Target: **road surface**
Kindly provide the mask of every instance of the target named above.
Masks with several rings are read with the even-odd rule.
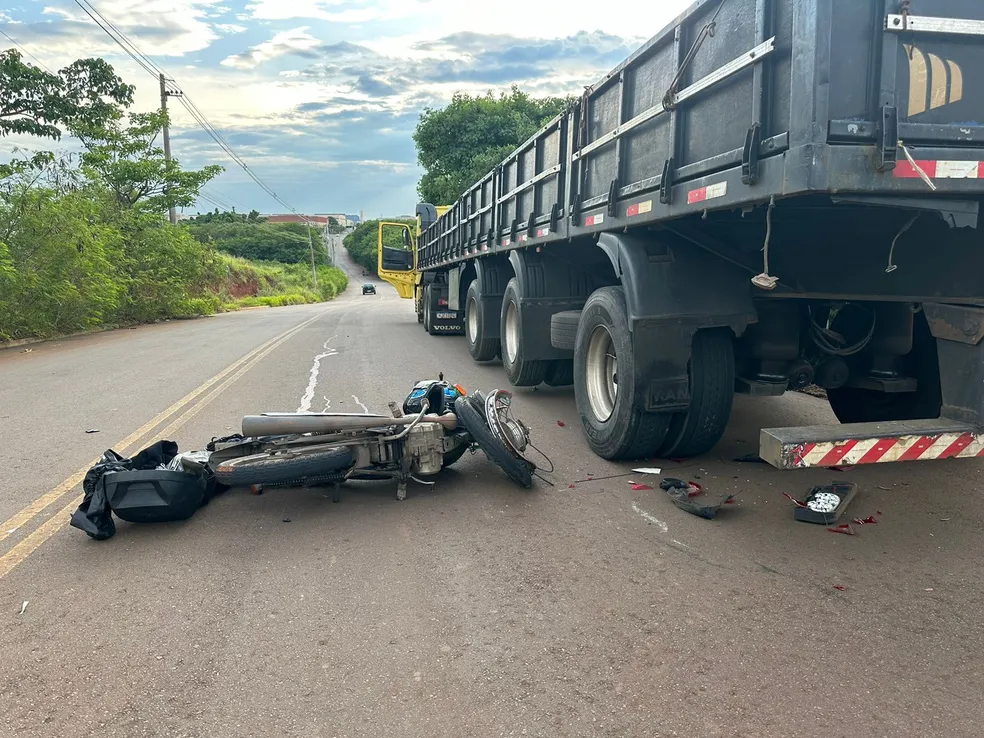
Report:
[[[519,391],[516,408],[557,470],[531,492],[515,488],[481,456],[467,456],[432,489],[412,488],[409,501],[396,503],[392,484],[366,484],[347,491],[337,506],[320,490],[279,490],[256,497],[240,490],[223,494],[186,523],[150,526],[120,523],[115,539],[98,543],[66,525],[81,472],[107,446],[129,453],[163,435],[189,450],[236,429],[243,414],[285,410],[378,411],[439,370],[472,390],[505,384],[500,368],[473,364],[461,338],[428,337],[389,286],[362,298],[357,278],[342,299],[323,305],[251,310],[196,321],[167,323],[0,352],[0,586],[0,711],[3,735],[197,738],[513,736],[980,736],[983,710],[981,542],[984,514],[979,463],[959,462],[827,472],[783,473],[731,459],[754,450],[758,426],[829,421],[823,401],[803,396],[739,403],[728,436],[711,455],[685,464],[661,462],[667,473],[739,493],[739,502],[712,523],[679,512],[660,491],[632,490],[625,466],[592,457],[581,436],[570,390]],[[862,487],[851,513],[880,519],[851,538],[795,521],[783,491],[796,495],[833,477],[854,479]]]

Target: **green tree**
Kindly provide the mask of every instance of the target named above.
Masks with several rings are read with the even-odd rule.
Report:
[[[418,154],[418,160],[425,172],[418,186],[418,193],[423,201],[439,205],[453,203],[466,189],[488,173],[504,158],[568,105],[570,100],[555,98],[535,99],[513,86],[509,94],[473,96],[461,93],[455,95],[448,106],[439,110],[425,109],[413,136]]]
[[[12,134],[25,134],[58,140],[62,134],[62,127],[103,125],[106,121],[117,120],[122,116],[122,109],[132,104],[134,88],[121,80],[110,65],[102,59],[81,59],[53,74],[25,62],[17,50],[0,51],[0,137]]]
[[[167,114],[161,111],[147,113],[132,113],[127,124],[119,119],[109,119],[97,124],[78,123],[72,127],[72,133],[82,140],[85,150],[82,156],[83,171],[91,178],[104,184],[114,195],[118,204],[126,208],[138,207],[144,211],[161,213],[172,207],[189,207],[197,200],[201,187],[224,170],[218,165],[207,166],[200,170],[183,170],[176,159],[166,160],[163,149],[155,144],[160,130],[167,122]]]

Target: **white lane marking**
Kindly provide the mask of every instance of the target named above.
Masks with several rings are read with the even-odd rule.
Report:
[[[352,396],[355,402],[358,406],[362,408],[364,414],[370,414],[368,409],[365,404],[363,404],[357,396],[353,395]]]
[[[314,357],[313,363],[310,371],[308,384],[296,413],[310,413],[320,370],[322,360],[328,357],[336,355],[339,353],[336,349],[329,347],[330,342],[336,337],[332,335],[323,345],[325,351]]]
[[[323,412],[327,413],[331,411],[331,400],[327,396],[323,396],[323,398],[325,402],[325,404]]]
[[[632,504],[632,509],[638,514],[650,523],[660,528],[661,532],[668,533],[668,525],[654,516],[640,508],[634,501]]]

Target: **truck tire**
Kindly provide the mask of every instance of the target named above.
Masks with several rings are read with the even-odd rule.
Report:
[[[835,415],[841,423],[885,422],[939,418],[942,411],[942,396],[936,339],[932,335],[924,316],[920,314],[915,316],[913,332],[913,350],[903,361],[906,373],[917,380],[916,392],[898,393],[887,393],[868,389],[849,387],[827,390],[828,402]],[[838,328],[835,319],[834,328]]]
[[[551,344],[555,348],[574,351],[578,327],[582,311],[565,311],[552,315],[551,320]]]
[[[636,393],[634,355],[623,287],[607,287],[598,290],[591,295],[584,307],[577,335],[574,362],[575,400],[588,444],[597,455],[610,460],[650,458],[662,444],[668,432],[672,415],[647,413],[645,407],[646,398]]]
[[[334,480],[340,477],[340,473],[348,469],[354,463],[350,449],[342,447],[322,452],[294,457],[265,457],[237,464],[234,458],[219,464],[214,471],[216,482],[230,487],[247,486],[255,484],[272,485],[282,485],[297,484],[317,480]]]
[[[566,360],[557,360],[553,361],[545,376],[545,382],[548,386],[555,387],[563,387],[573,385],[574,381],[574,363],[572,359]]]
[[[465,333],[470,354],[476,362],[484,362],[492,360],[498,356],[500,348],[500,341],[496,338],[484,338],[484,311],[478,279],[472,281],[467,291],[465,303]]]
[[[517,387],[536,386],[542,383],[550,364],[550,360],[524,360],[523,355],[524,338],[522,334],[522,309],[520,303],[521,296],[517,278],[512,278],[507,285],[503,297],[501,316],[500,332],[502,347],[502,361],[507,377],[512,385]]]
[[[415,304],[415,308],[417,320],[418,324],[423,324],[424,320],[423,307],[423,290],[420,290],[417,296]]]
[[[459,420],[485,454],[487,458],[501,468],[510,479],[523,488],[528,489],[532,487],[532,465],[526,460],[518,458],[495,437],[488,425],[483,404],[480,396],[462,396],[455,401],[455,412]]]
[[[687,412],[674,414],[666,440],[658,453],[665,458],[688,458],[706,453],[712,449],[722,437],[729,422],[734,399],[735,375],[734,344],[730,330],[726,329],[699,330],[693,337],[691,359],[689,368],[691,399],[690,408]]]

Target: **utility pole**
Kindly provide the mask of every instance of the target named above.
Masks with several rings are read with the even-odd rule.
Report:
[[[311,257],[311,262],[314,288],[318,290],[318,282],[313,244],[310,221],[307,222],[309,241],[309,246]]]
[[[171,93],[167,90],[165,76],[162,72],[159,76],[161,103],[161,112],[166,116],[168,112],[167,103],[168,97],[176,93]],[[164,151],[166,163],[170,164],[171,160],[171,152],[169,130],[169,126],[165,119],[162,134]],[[172,226],[177,223],[176,208],[173,205],[169,207],[169,219]]]

